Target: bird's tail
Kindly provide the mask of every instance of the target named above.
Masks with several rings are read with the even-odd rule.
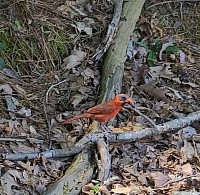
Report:
[[[90,114],[86,113],[83,114],[79,115],[78,115],[74,117],[68,119],[61,122],[61,124],[67,124],[72,123],[72,122],[81,118],[90,118]]]

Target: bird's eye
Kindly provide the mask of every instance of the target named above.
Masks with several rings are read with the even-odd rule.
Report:
[[[126,101],[127,99],[127,97],[126,96],[122,96],[120,97],[121,101]]]

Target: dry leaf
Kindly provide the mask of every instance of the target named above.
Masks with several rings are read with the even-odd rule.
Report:
[[[76,107],[82,100],[86,98],[85,95],[79,94],[77,94],[73,96],[70,100],[71,104],[73,104],[73,107]]]
[[[91,194],[90,190],[95,187],[94,186],[92,183],[88,183],[90,184],[86,184],[86,185],[82,187],[82,192],[85,194],[91,195]]]
[[[155,187],[161,187],[170,180],[169,176],[166,175],[160,172],[153,172],[149,174],[151,175],[151,176],[154,181],[155,185]]]
[[[161,77],[168,78],[170,78],[171,80],[172,76],[175,76],[172,71],[171,69],[172,69],[170,64],[166,64],[165,66],[160,66],[150,67],[150,73],[153,78],[153,79]]]
[[[28,146],[23,143],[18,142],[17,144],[12,143],[11,142],[10,147],[14,153],[29,153],[36,152],[40,152],[40,149],[31,147]]]
[[[183,128],[180,130],[178,131],[180,132],[178,132],[181,138],[184,139],[190,139],[195,135],[197,135],[197,133],[196,129],[190,126]]]
[[[100,186],[99,189],[99,191],[106,195],[110,195],[110,193],[108,189],[107,190],[106,186]]]
[[[193,171],[192,167],[190,163],[189,163],[182,165],[181,168],[181,170],[182,168],[181,173],[188,176],[189,175],[193,175]]]
[[[20,80],[21,79],[19,75],[14,71],[12,69],[4,68],[2,71],[8,76],[11,78],[13,78],[17,80]]]
[[[31,115],[31,110],[29,109],[27,109],[25,107],[21,108],[18,112],[19,114],[24,115],[28,117],[32,116]]]
[[[180,62],[181,64],[185,64],[186,62],[186,55],[181,49],[178,53],[180,57]]]
[[[37,135],[38,134],[34,127],[32,126],[30,126],[30,133],[34,135]]]
[[[115,189],[111,189],[111,193],[112,192],[119,194],[123,194],[127,195],[132,192],[134,191],[134,192],[139,190],[140,191],[139,187],[135,186],[132,186],[128,187],[123,187],[125,188],[120,187]]]
[[[186,140],[184,140],[184,145],[181,149],[182,158],[183,162],[187,162],[189,160],[193,160],[191,159],[195,156],[195,152],[194,148],[191,143]]]
[[[71,26],[76,28],[80,33],[83,31],[88,35],[91,36],[92,34],[92,27],[91,29],[90,25],[95,23],[93,19],[91,18],[83,18],[85,19],[81,22],[76,22],[76,24],[71,24]]]
[[[87,67],[82,74],[82,75],[86,75],[85,76],[90,78],[94,78],[94,71],[88,67]]]
[[[38,193],[42,195],[46,189],[45,184],[43,184],[40,180],[39,183],[36,185],[36,189]]]
[[[72,5],[72,2],[73,2],[74,6],[76,3],[76,1],[68,1],[71,3],[71,5],[66,4],[69,2],[67,1],[65,4],[67,5],[62,5],[59,7],[57,9],[58,12],[61,12],[61,14],[69,16],[67,15],[71,14],[69,15],[74,15],[87,16],[86,14],[79,9]]]
[[[66,69],[70,70],[71,69],[75,67],[81,63],[84,59],[86,57],[87,53],[84,52],[79,50],[76,50],[72,51],[70,56],[69,56],[63,60],[65,62],[62,65],[63,68]]]
[[[3,193],[7,194],[5,195],[9,195],[13,194],[12,189],[13,186],[18,187],[19,187],[18,183],[16,182],[16,178],[19,178],[19,172],[15,170],[9,169],[11,170],[8,170],[5,174],[0,177],[1,184]]]
[[[161,89],[156,86],[156,82],[154,81],[151,82],[147,84],[139,86],[141,87],[139,88],[145,92],[143,93],[145,93],[152,97],[157,98],[157,99],[165,102],[168,103],[170,102],[166,96],[164,90]]]
[[[7,95],[11,95],[13,90],[12,89],[10,85],[8,84],[3,84],[1,85],[0,86],[0,91],[3,91],[3,94]]]
[[[129,41],[127,49],[127,56],[130,58],[128,59],[132,59],[137,53],[135,44],[135,40],[136,42],[135,38],[133,38]]]

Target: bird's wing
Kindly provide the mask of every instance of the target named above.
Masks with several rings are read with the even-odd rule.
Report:
[[[87,113],[94,114],[103,114],[112,113],[115,109],[115,107],[112,103],[111,105],[107,103],[100,104],[88,110]]]

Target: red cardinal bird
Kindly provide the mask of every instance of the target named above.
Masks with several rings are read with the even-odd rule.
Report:
[[[78,115],[69,119],[66,120],[60,123],[65,124],[67,124],[72,122],[75,120],[82,118],[89,118],[93,120],[98,121],[102,127],[107,129],[107,127],[105,125],[106,122],[110,119],[117,115],[122,108],[123,108],[124,104],[128,103],[129,104],[133,106],[133,100],[126,95],[124,94],[118,94],[113,99],[109,101],[98,105],[91,108],[86,112],[84,114]]]

